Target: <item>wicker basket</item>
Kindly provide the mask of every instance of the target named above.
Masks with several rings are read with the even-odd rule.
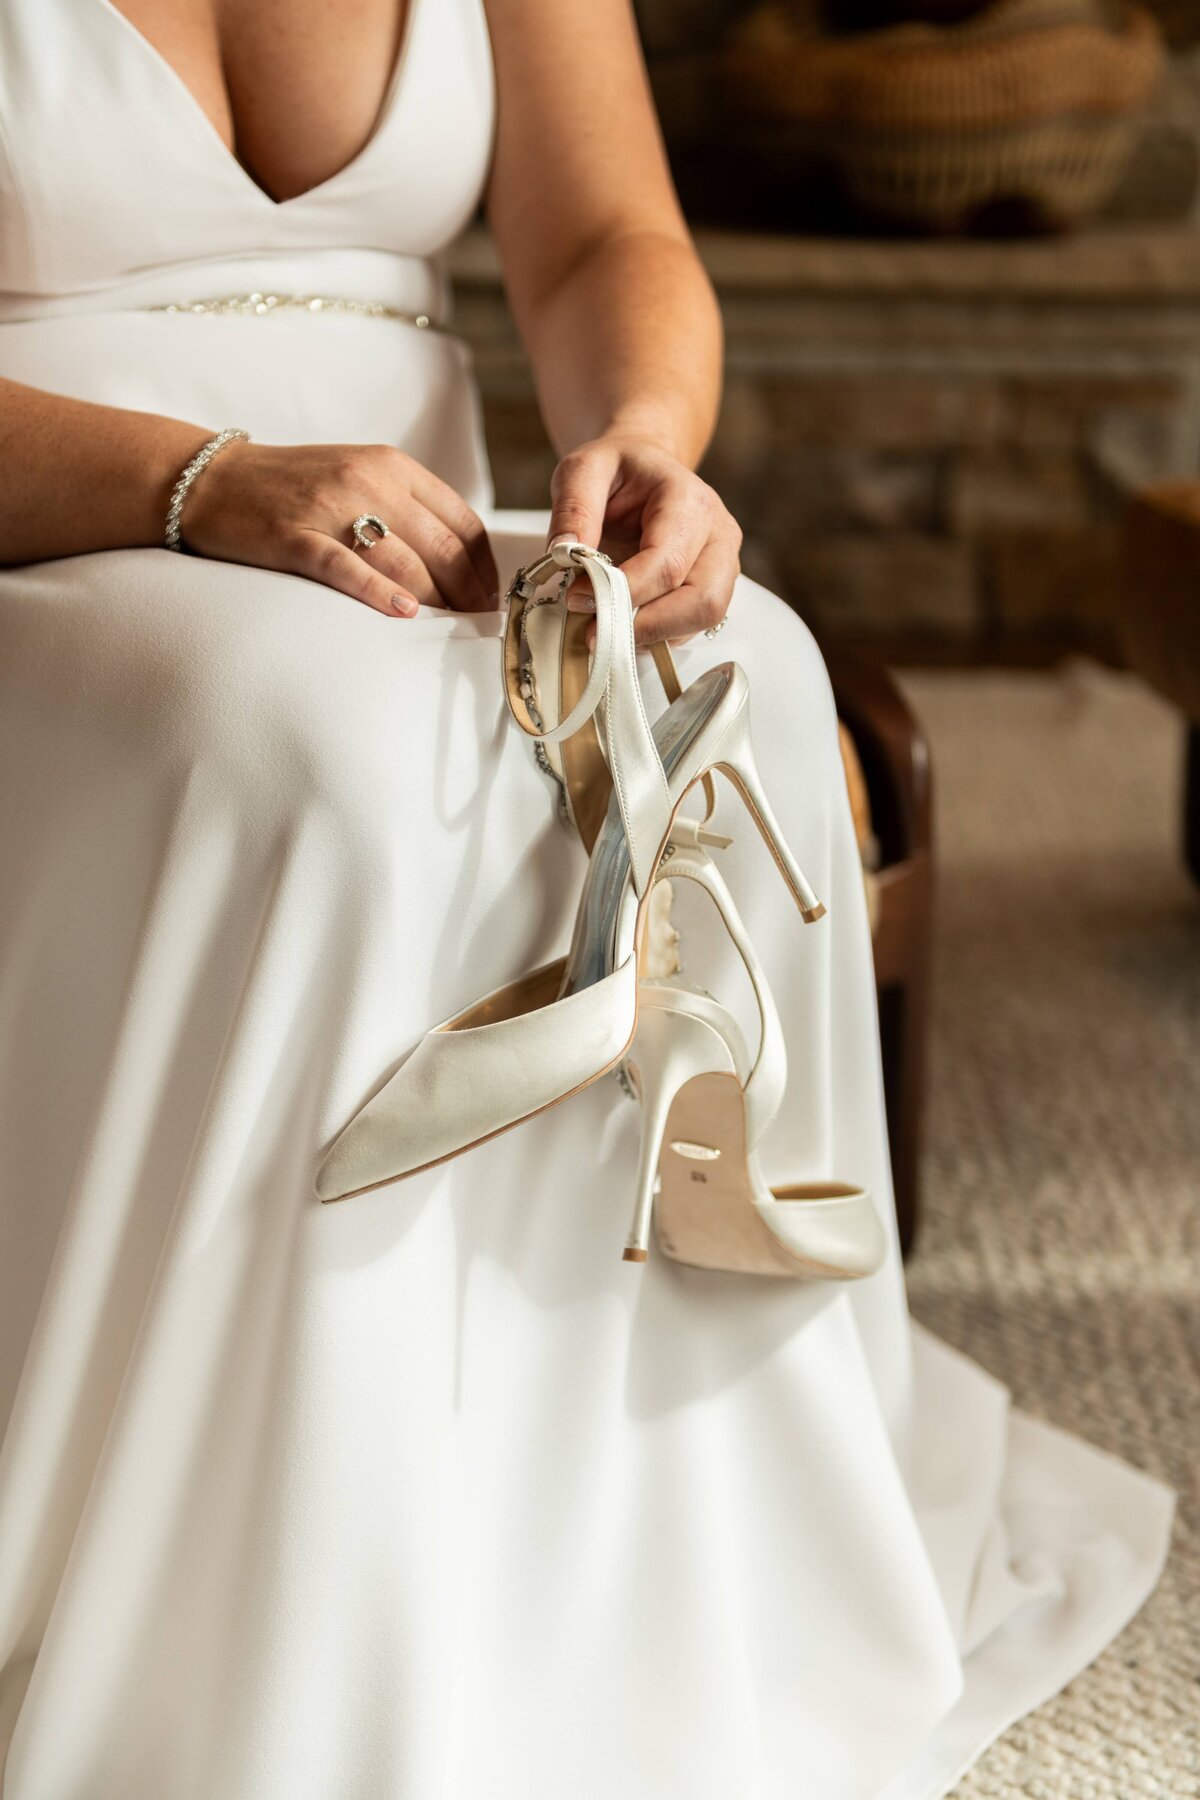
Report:
[[[1162,68],[1162,42],[1152,17],[1136,5],[1124,6],[1115,24],[1108,23],[1096,0],[1002,0],[960,25],[909,24],[843,37],[824,37],[806,6],[773,1],[750,15],[727,47],[723,72],[728,99],[778,160],[823,161],[837,172],[851,200],[864,211],[901,224],[944,230],[962,229],[990,210],[1015,201],[1051,223],[1073,223],[1102,204],[1116,185],[1133,145],[1137,122]]]

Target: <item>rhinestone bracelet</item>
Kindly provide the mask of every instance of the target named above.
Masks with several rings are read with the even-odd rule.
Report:
[[[234,440],[250,440],[250,433],[242,428],[227,427],[204,444],[183,469],[172,491],[166,521],[165,544],[168,549],[186,551],[181,532],[181,518],[184,502],[195,480],[218,453]]]

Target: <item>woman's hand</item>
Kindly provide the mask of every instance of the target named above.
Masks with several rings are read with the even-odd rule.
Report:
[[[196,481],[183,506],[182,532],[185,545],[201,555],[294,573],[329,586],[389,616],[414,616],[419,603],[465,611],[495,610],[499,605],[497,571],[483,522],[457,493],[409,456],[392,447],[359,445],[271,446],[237,441],[222,451]],[[390,529],[369,551],[352,547],[351,522],[363,513],[375,513]]]
[[[561,460],[553,476],[551,538],[566,534],[597,547],[603,536],[615,546],[637,546],[621,563],[637,610],[636,633],[638,643],[678,642],[719,623],[727,611],[740,566],[741,530],[712,488],[684,464],[652,440],[634,435],[607,435],[580,446]],[[567,602],[579,610],[592,610],[590,586],[579,582]]]

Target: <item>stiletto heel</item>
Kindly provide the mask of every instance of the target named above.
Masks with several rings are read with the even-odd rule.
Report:
[[[886,1256],[886,1237],[869,1193],[851,1184],[834,1180],[805,1181],[771,1189],[761,1175],[756,1148],[776,1113],[786,1087],[786,1059],[781,1024],[765,976],[723,879],[699,845],[695,828],[683,820],[668,863],[671,879],[682,877],[701,884],[713,900],[750,977],[760,1015],[760,1043],[752,1065],[736,1022],[718,1001],[674,977],[640,982],[638,1034],[626,1062],[644,1111],[635,1219],[625,1252],[627,1259],[643,1261],[652,1222],[660,1249],[674,1260],[711,1270],[814,1280],[852,1280],[875,1273]]]
[[[731,726],[727,741],[721,746],[715,766],[728,776],[739,792],[764,841],[770,850],[780,871],[793,894],[805,923],[815,922],[825,915],[826,909],[813,890],[789,849],[766,795],[757,767],[750,731],[748,702]]]

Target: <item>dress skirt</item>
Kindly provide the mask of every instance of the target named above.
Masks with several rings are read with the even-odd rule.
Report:
[[[728,657],[747,669],[761,772],[789,841],[830,911],[805,928],[731,789],[721,794],[722,865],[772,982],[786,1030],[792,1084],[764,1158],[771,1180],[833,1176],[869,1187],[893,1236],[886,1268],[849,1289],[621,1261],[637,1152],[638,1114],[613,1077],[455,1161],[337,1206],[313,1197],[318,1154],[431,1023],[566,947],[585,865],[548,780],[507,718],[500,685],[500,614],[390,620],[304,579],[148,549],[75,557],[0,574],[0,1759],[7,1800],[667,1800],[932,1800],[1007,1722],[1055,1692],[1112,1637],[1152,1588],[1169,1535],[1170,1494],[1148,1479],[1012,1411],[998,1383],[909,1324],[894,1238],[868,924],[828,682],[810,633],[782,602],[743,578],[724,635],[680,652],[683,678]],[[205,396],[171,391],[161,409],[317,441],[322,416],[274,418],[258,344],[289,321],[221,321],[221,359],[194,357]],[[472,395],[455,360],[442,406],[433,376],[420,403],[438,471],[487,503]],[[734,959],[701,895],[677,905],[687,977],[748,1011]],[[544,541],[545,520],[495,516],[502,577]],[[47,355],[28,337],[21,353],[0,328],[0,373]],[[378,321],[299,321],[314,334],[389,330]],[[381,435],[366,387],[357,436]]]

